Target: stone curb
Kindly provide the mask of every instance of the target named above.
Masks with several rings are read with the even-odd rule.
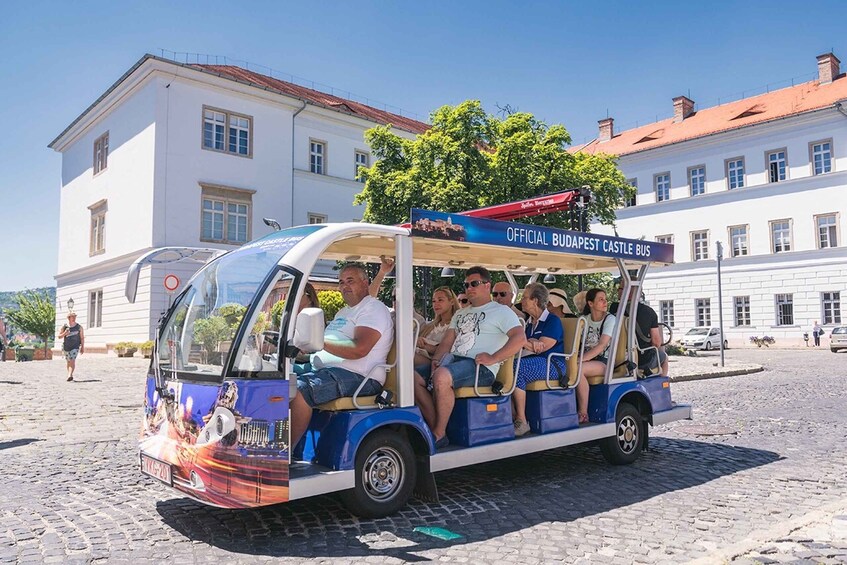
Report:
[[[749,368],[724,370],[706,373],[702,373],[687,375],[673,376],[669,377],[671,382],[679,382],[727,377],[750,374],[764,371],[764,367],[760,365],[749,367]]]

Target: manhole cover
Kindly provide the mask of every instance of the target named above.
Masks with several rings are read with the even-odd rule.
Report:
[[[738,430],[727,426],[711,425],[693,425],[689,426],[681,427],[677,430],[686,434],[700,436],[712,436],[737,434]]]

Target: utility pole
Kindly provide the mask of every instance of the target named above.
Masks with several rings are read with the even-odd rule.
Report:
[[[724,331],[722,309],[722,294],[721,271],[721,263],[723,256],[723,248],[721,242],[717,240],[716,244],[717,250],[717,278],[718,300],[719,325],[720,337],[720,345],[721,367],[724,367],[725,363],[724,352]]]

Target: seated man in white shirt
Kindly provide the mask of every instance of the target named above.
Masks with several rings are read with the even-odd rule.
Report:
[[[385,363],[394,337],[394,325],[388,308],[378,300],[369,295],[367,274],[363,267],[356,265],[347,265],[339,272],[339,288],[346,306],[340,310],[326,329],[324,349],[314,354],[311,361],[313,370],[297,376],[298,395],[291,400],[291,445],[295,447],[308,427],[313,407],[346,396],[352,396],[364,379],[368,379],[360,394],[366,396],[377,395],[381,390],[386,378],[384,370],[372,371],[375,367]]]

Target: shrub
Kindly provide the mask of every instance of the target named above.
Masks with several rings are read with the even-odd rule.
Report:
[[[775,343],[775,338],[766,335],[760,338],[757,336],[752,336],[749,338],[750,342],[756,344],[760,349],[764,345],[765,347],[769,347],[769,345]]]
[[[227,324],[234,330],[236,329],[241,322],[247,309],[246,307],[236,303],[227,303],[218,308],[218,315],[224,318]]]
[[[138,345],[134,342],[128,341],[123,341],[115,344],[114,348],[117,352],[117,350],[124,350],[124,351],[132,349],[138,349]]]
[[[209,353],[214,352],[217,348],[221,341],[227,340],[231,338],[232,332],[231,328],[224,317],[220,316],[210,316],[209,318],[201,319],[194,322],[194,340],[202,344],[205,350]]]
[[[665,352],[669,355],[684,356],[688,355],[688,351],[680,342],[673,344],[667,344],[665,347]]]
[[[324,317],[325,321],[329,321],[333,319],[339,310],[345,306],[341,293],[339,291],[331,290],[324,290],[317,293],[318,298],[321,308],[324,312]]]
[[[279,328],[281,321],[281,317],[285,307],[285,300],[279,300],[271,309],[271,320],[273,328]]]
[[[41,294],[34,291],[28,291],[17,294],[14,299],[17,309],[7,311],[7,316],[10,322],[17,328],[25,332],[34,334],[43,342],[45,351],[49,338],[54,335],[56,319],[55,307],[50,299]]]

